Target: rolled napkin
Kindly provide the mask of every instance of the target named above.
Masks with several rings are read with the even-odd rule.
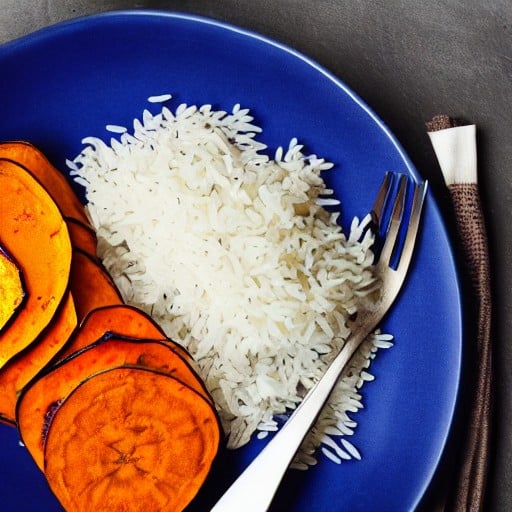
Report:
[[[461,432],[462,440],[461,462],[456,466],[455,484],[450,487],[445,510],[460,512],[478,512],[483,509],[489,460],[492,400],[491,386],[492,375],[491,320],[492,306],[491,302],[489,257],[486,232],[477,179],[476,125],[459,125],[447,115],[440,115],[427,122],[427,130],[452,199],[457,229],[459,234],[461,245],[477,306],[476,327],[476,360],[473,390],[469,390],[469,406],[466,432]]]

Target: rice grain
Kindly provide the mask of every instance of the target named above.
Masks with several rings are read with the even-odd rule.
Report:
[[[230,449],[246,444],[257,430],[259,438],[278,428],[274,419],[294,409],[322,374],[349,334],[347,320],[374,288],[372,240],[366,229],[370,217],[353,220],[348,237],[337,223],[338,215],[323,208],[340,204],[320,176],[334,166],[316,155],[306,154],[296,138],[291,140],[286,150],[279,146],[272,160],[264,152],[267,146],[255,139],[262,129],[254,125],[249,110],[236,105],[230,113],[213,109],[212,105],[194,106],[180,104],[173,113],[166,105],[156,115],[144,110],[141,120],[135,118],[131,133],[111,124],[107,129],[120,135],[108,144],[96,137],[85,137],[83,151],[68,164],[75,181],[85,187],[88,213],[97,234],[99,256],[118,286],[126,302],[146,310],[162,326],[168,336],[183,344],[194,355],[199,371],[217,404]],[[298,455],[294,467],[303,468],[314,464],[313,452],[322,444],[325,455],[335,462],[361,456],[351,442],[342,448],[331,439],[353,434],[356,425],[349,415],[362,408],[360,386],[373,378],[367,369],[377,348],[391,347],[391,336],[376,333],[366,340],[352,361],[352,369],[343,376]],[[150,96],[151,103],[167,102],[170,95]]]

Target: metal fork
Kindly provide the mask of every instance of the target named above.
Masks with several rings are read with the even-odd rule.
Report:
[[[403,215],[407,208],[408,178],[404,175],[398,176],[387,172],[371,211],[372,227],[377,238],[384,231],[382,248],[375,264],[376,273],[381,282],[380,298],[370,308],[362,309],[350,323],[351,333],[344,346],[321,378],[312,388],[281,429],[231,486],[210,512],[264,512],[268,509],[286,471],[304,438],[312,426],[346,365],[366,337],[375,329],[392,305],[405,279],[414,248],[427,186],[426,182],[413,185],[412,200],[408,214]],[[404,217],[409,217],[406,225]],[[390,216],[385,214],[391,210]],[[390,196],[395,196],[392,202]]]

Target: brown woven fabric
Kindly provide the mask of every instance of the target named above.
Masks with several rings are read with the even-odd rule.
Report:
[[[445,114],[438,114],[430,120],[425,123],[428,132],[432,132],[455,127],[460,126],[469,125],[468,121],[451,117]]]
[[[477,512],[483,509],[488,464],[491,421],[491,407],[492,355],[490,336],[491,313],[490,274],[486,233],[477,184],[454,184],[449,187],[453,202],[457,225],[463,250],[465,254],[468,269],[478,306],[477,325],[477,373],[474,380],[475,386],[469,413],[468,427],[462,448],[462,459],[459,471],[458,480],[445,509],[460,512]]]
[[[426,125],[427,131],[432,132],[453,127],[454,125],[452,118],[449,116],[444,114],[440,114],[435,116],[429,121],[425,123]]]

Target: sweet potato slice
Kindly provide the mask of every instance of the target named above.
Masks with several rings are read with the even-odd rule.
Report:
[[[93,310],[104,306],[124,303],[117,288],[105,269],[91,256],[79,249],[74,249],[73,253],[70,278],[70,288],[74,298],[79,323]]]
[[[9,323],[8,327],[0,332],[0,369],[10,359],[33,342],[50,322],[64,296],[68,285],[71,262],[71,243],[65,222],[58,208],[50,196],[38,181],[21,167],[9,161],[0,159],[0,210],[1,214],[0,231],[0,239],[8,252],[14,256],[23,273],[27,294],[27,299],[17,315],[15,322]]]
[[[68,292],[66,299],[62,303],[53,320],[37,341],[7,363],[0,371],[0,421],[15,425],[15,413],[17,397],[24,386],[38,373],[42,370],[64,345],[77,325],[77,319],[73,301],[71,294]]]
[[[91,226],[71,217],[67,217],[65,218],[73,247],[81,250],[96,259],[97,259],[96,252],[96,244],[97,244],[95,231]]]
[[[12,256],[10,255],[0,246],[0,333],[8,322],[13,320],[16,313],[22,305],[26,293],[21,270]]]
[[[50,368],[46,373],[35,378],[22,392],[17,404],[16,419],[22,440],[38,466],[42,469],[43,459],[43,450],[47,428],[56,408],[78,384],[92,374],[119,366],[128,365],[136,365],[158,370],[174,376],[201,395],[211,403],[211,400],[201,380],[186,361],[176,354],[167,343],[158,341],[114,338],[107,337],[73,354]]]
[[[30,171],[42,184],[57,204],[65,216],[73,217],[87,224],[88,220],[84,207],[71,187],[64,175],[60,172],[51,164],[43,153],[35,147],[27,142],[19,141],[0,142],[0,158],[12,160]]]
[[[66,510],[78,512],[124,512],[128,510],[180,512],[191,502],[204,482],[218,451],[220,432],[216,415],[210,404],[181,382],[165,374],[140,368],[122,367],[94,375],[79,385],[58,409],[51,424],[45,449],[45,473],[50,487]]]
[[[124,304],[117,304],[98,308],[90,312],[81,323],[80,327],[69,341],[60,357],[62,359],[76,351],[81,349],[98,340],[108,332],[123,336],[148,340],[167,340],[164,332],[152,318],[141,310],[132,306]],[[192,363],[192,358],[187,350],[172,340],[168,340],[171,349]]]

